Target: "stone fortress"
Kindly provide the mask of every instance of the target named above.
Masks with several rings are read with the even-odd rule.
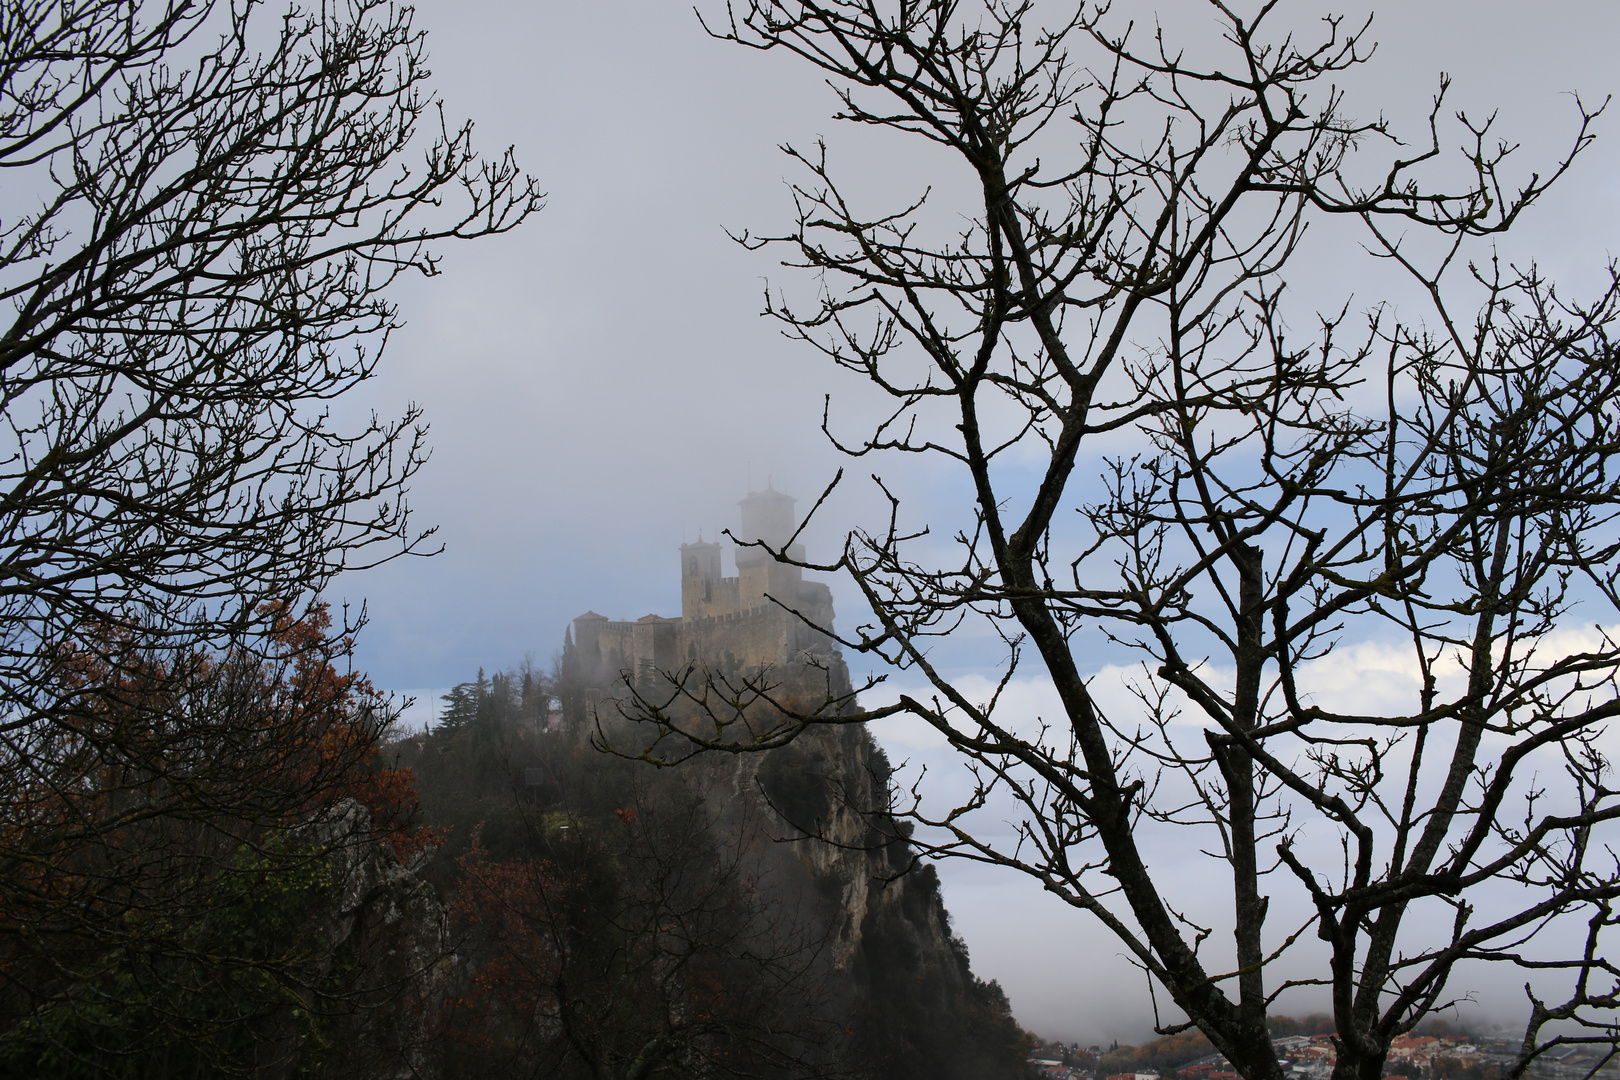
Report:
[[[761,547],[738,546],[733,550],[738,576],[722,577],[722,544],[700,540],[680,546],[682,611],[677,619],[650,614],[634,621],[614,621],[591,610],[573,621],[568,652],[586,685],[607,688],[627,677],[645,685],[694,663],[727,673],[755,671],[768,667],[784,671],[800,670],[806,663],[841,668],[831,641],[806,622],[831,629],[833,617],[832,594],[827,584],[805,581],[800,567],[781,563]],[[741,499],[741,528],[733,534],[743,545],[757,539],[780,551],[795,532],[794,498],[770,488]],[[788,558],[803,561],[803,546],[796,543],[787,548]]]

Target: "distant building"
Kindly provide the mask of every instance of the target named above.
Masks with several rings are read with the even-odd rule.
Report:
[[[832,629],[833,613],[831,590],[824,583],[804,581],[801,568],[777,561],[765,548],[747,546],[757,540],[802,562],[803,546],[789,543],[796,529],[793,497],[769,488],[741,499],[741,529],[733,534],[742,542],[733,550],[738,576],[722,576],[722,544],[700,540],[680,547],[682,613],[674,619],[651,613],[634,621],[615,621],[592,610],[574,619],[564,659],[585,685],[609,689],[626,678],[649,685],[661,676],[695,664],[727,674],[752,672],[769,667],[786,672],[800,670],[808,663],[842,670],[832,640],[811,625]]]

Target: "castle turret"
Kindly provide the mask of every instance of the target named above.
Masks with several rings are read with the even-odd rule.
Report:
[[[762,540],[774,547],[781,547],[792,535],[795,528],[794,507],[796,500],[792,497],[768,487],[764,492],[751,492],[738,504],[741,509],[741,529],[736,535],[743,540]]]
[[[695,543],[681,545],[682,614],[684,619],[690,620],[704,617],[714,612],[721,591],[722,573],[722,547],[717,543],[704,542],[701,538]]]
[[[759,547],[738,546],[735,558],[740,578],[741,603],[748,605],[767,595],[788,606],[795,606],[803,578],[801,568],[777,562],[771,553]],[[795,499],[768,487],[764,492],[752,492],[738,504],[742,511],[742,527],[735,535],[741,544],[756,540],[762,541],[773,549],[781,549],[795,532],[794,508]],[[803,545],[794,544],[786,551],[789,558],[803,560]]]
[[[603,677],[609,658],[604,656],[603,637],[610,620],[592,610],[574,619],[572,637],[579,673],[588,680],[595,681]]]

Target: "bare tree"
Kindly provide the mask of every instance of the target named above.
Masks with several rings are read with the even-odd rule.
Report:
[[[1444,80],[1419,145],[1398,144],[1382,121],[1353,121],[1336,82],[1370,54],[1369,26],[1327,19],[1314,40],[1275,28],[1280,4],[1209,2],[1221,38],[1188,44],[1087,3],[1045,28],[1027,1],[750,0],[710,30],[747,47],[788,53],[826,72],[848,120],[935,145],[941,183],[894,207],[872,209],[835,177],[828,150],[788,151],[804,169],[795,229],[745,242],[784,250],[822,286],[808,307],[768,294],[769,314],[892,402],[885,420],[851,437],[828,411],[827,434],[852,457],[925,454],[957,468],[973,500],[942,545],[889,488],[887,526],[851,532],[837,561],[811,568],[847,575],[873,614],[841,644],[927,682],[888,707],[861,710],[837,693],[808,710],[772,690],[771,675],[688,674],[677,690],[641,694],[640,713],[658,728],[648,757],[780,746],[811,726],[910,714],[941,733],[972,769],[972,795],[941,809],[915,788],[893,794],[927,853],[1008,866],[1101,921],[1188,1020],[1160,1030],[1196,1027],[1250,1080],[1282,1075],[1265,1020],[1279,994],[1304,984],[1331,998],[1339,1080],[1377,1080],[1394,1039],[1483,979],[1525,978],[1530,1010],[1517,1072],[1553,1046],[1587,1042],[1613,1056],[1620,975],[1604,944],[1620,889],[1611,825],[1619,811],[1601,731],[1616,713],[1620,369],[1610,337],[1620,306],[1617,277],[1590,303],[1564,298],[1531,267],[1502,266],[1479,242],[1512,227],[1587,144],[1593,112],[1581,106],[1570,155],[1516,186],[1490,123],[1446,114]],[[1339,217],[1428,307],[1329,310],[1302,323],[1284,288],[1309,222]],[[1398,654],[1403,681],[1370,703],[1312,692],[1332,651],[1367,642]],[[1006,651],[994,693],[970,695],[930,655],[936,639],[972,625],[994,629]],[[1164,835],[1221,863],[1228,890],[1215,913],[1150,846]],[[1105,712],[1090,676],[1094,651],[1140,660],[1136,708]],[[1062,713],[1039,719],[1012,712],[1002,692],[1031,666],[1056,689]]]
[[[161,868],[173,889],[199,888],[234,848],[342,793],[345,772],[363,762],[384,714],[352,681],[307,680],[345,655],[347,634],[287,635],[338,572],[422,550],[428,533],[412,531],[403,492],[426,456],[420,412],[344,425],[330,414],[330,402],[370,377],[398,314],[386,291],[403,273],[436,273],[433,242],[505,232],[540,207],[540,196],[509,155],[487,162],[472,150],[470,125],[449,128],[425,83],[424,42],[407,8],[360,0],[273,12],[247,0],[37,0],[0,11],[0,164],[7,179],[0,233],[0,291],[11,312],[0,346],[0,776],[0,935],[21,947],[85,934],[95,956],[114,929],[138,936],[164,919],[136,900],[164,893],[147,876]],[[62,986],[8,963],[8,1018],[47,1006]],[[295,764],[320,748],[326,765],[295,783]],[[348,733],[321,749],[323,730]]]

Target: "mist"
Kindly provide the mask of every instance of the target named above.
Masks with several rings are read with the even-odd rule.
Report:
[[[443,553],[343,577],[331,598],[368,612],[355,663],[378,685],[429,700],[483,668],[515,668],[527,656],[547,666],[572,618],[590,609],[617,619],[680,612],[678,545],[736,525],[738,499],[769,484],[810,505],[843,463],[821,432],[824,394],[845,417],[866,407],[850,380],[759,315],[765,284],[803,290],[808,283],[728,236],[785,230],[793,209],[783,178],[796,175],[778,146],[824,139],[843,172],[866,176],[873,199],[908,190],[930,164],[874,134],[832,121],[837,99],[805,65],[711,40],[686,5],[609,0],[557,5],[427,0],[416,13],[448,118],[473,117],[478,146],[491,153],[510,144],[549,194],[547,209],[525,229],[466,248],[447,247],[439,279],[408,283],[396,293],[408,325],[391,340],[379,379],[340,409],[398,414],[409,401],[425,404],[434,456],[410,492],[418,525],[434,528]],[[1381,112],[1414,137],[1443,71],[1454,78],[1452,108],[1495,111],[1525,170],[1554,160],[1579,122],[1571,91],[1594,106],[1619,87],[1612,46],[1620,37],[1620,5],[1589,0],[1524,6],[1499,0],[1434,0],[1377,7],[1378,54],[1350,87],[1349,109],[1361,117]],[[1101,928],[1009,873],[943,865],[944,896],[979,974],[1005,986],[1021,1024],[1045,1036],[1105,1043],[1148,1039],[1153,1019],[1145,982]],[[1535,260],[1551,278],[1575,288],[1598,277],[1620,234],[1620,132],[1606,116],[1594,146],[1515,234],[1505,256]],[[882,463],[917,522],[956,520],[965,498],[958,481],[926,465]],[[1378,266],[1351,257],[1294,284],[1306,302],[1370,306],[1383,297]],[[846,526],[883,510],[869,484],[832,503],[803,538],[812,559],[831,553]],[[892,756],[947,774],[953,764],[915,731],[876,730]],[[944,654],[951,671],[972,676],[1000,660],[993,641],[962,640]],[[1480,1023],[1509,1018],[1517,988],[1481,986]],[[847,583],[830,580],[842,627],[861,614]],[[1190,35],[1202,13],[1185,2],[1159,8]],[[1308,25],[1319,5],[1301,4],[1292,20]],[[1301,996],[1298,1013],[1322,1006]]]

